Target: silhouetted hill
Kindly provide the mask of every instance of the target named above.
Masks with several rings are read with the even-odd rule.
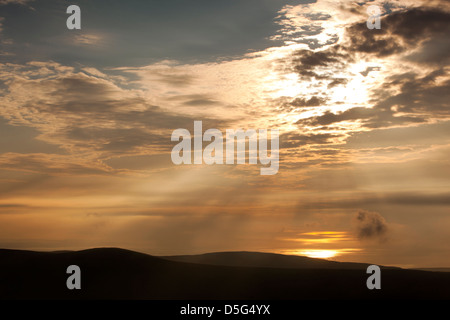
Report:
[[[450,273],[395,269],[383,269],[381,279],[382,290],[368,290],[366,286],[367,275],[364,270],[354,269],[318,269],[238,267],[206,265],[171,261],[156,257],[127,250],[112,248],[102,248],[70,252],[41,252],[10,250],[0,250],[0,299],[7,299],[183,299],[274,299],[287,300],[310,299],[378,299],[383,298],[398,299],[450,299]],[[70,290],[66,288],[66,268],[73,263],[81,268],[81,290]]]
[[[162,258],[173,261],[212,265],[248,267],[284,268],[311,269],[351,269],[366,270],[370,264],[364,263],[339,262],[293,255],[287,255],[270,253],[252,252],[247,252],[227,252],[209,253],[197,255],[160,256]],[[382,267],[385,268],[396,268],[394,267]]]
[[[412,268],[412,270],[420,270],[425,271],[442,272],[450,272],[450,268]]]

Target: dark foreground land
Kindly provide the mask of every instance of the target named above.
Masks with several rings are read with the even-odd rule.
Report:
[[[38,252],[0,249],[0,299],[171,299],[230,299],[287,300],[310,299],[450,299],[450,273],[413,270],[383,267],[381,273],[381,290],[369,290],[366,286],[367,277],[365,264],[341,263],[302,257],[271,254],[242,252],[234,253],[217,253],[206,255],[170,257],[157,257],[126,250],[113,248],[102,248],[79,251],[57,252]],[[68,265],[78,265],[81,269],[81,290],[69,290],[66,286],[66,280],[70,275],[65,273]]]

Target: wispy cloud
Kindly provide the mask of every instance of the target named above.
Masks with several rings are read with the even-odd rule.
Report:
[[[99,46],[103,45],[105,40],[104,37],[101,36],[97,34],[86,34],[82,33],[84,34],[78,34],[74,36],[73,42],[76,44],[80,45]]]

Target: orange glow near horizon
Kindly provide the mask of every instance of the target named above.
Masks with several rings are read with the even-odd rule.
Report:
[[[332,258],[338,255],[339,255],[339,250],[329,250],[318,249],[314,250],[302,250],[298,251],[299,254],[312,258],[321,258],[325,259]]]
[[[313,249],[291,250],[287,250],[283,251],[283,254],[294,255],[305,256],[310,258],[314,258],[325,259],[333,258],[344,255],[349,253],[361,251],[361,249],[351,248],[347,248],[349,249]]]
[[[298,237],[287,238],[283,239],[288,241],[302,244],[302,249],[297,249],[283,250],[283,254],[287,254],[305,256],[312,258],[317,258],[326,259],[333,258],[347,254],[361,251],[361,249],[356,248],[352,248],[355,240],[347,231],[313,231],[311,232],[298,233]]]
[[[347,241],[351,241],[354,239],[347,232],[323,231],[318,232],[311,232],[301,233],[297,234],[301,237],[284,238],[283,240],[301,242],[306,245],[323,244],[331,244],[339,242]]]

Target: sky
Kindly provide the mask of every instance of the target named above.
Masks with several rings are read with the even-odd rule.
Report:
[[[0,247],[36,250],[75,250],[96,247],[120,247],[156,255],[192,254],[221,251],[260,251],[407,267],[450,267],[450,255],[450,3],[446,1],[404,0],[380,1],[196,0],[110,1],[0,0]],[[262,129],[279,131],[279,171],[273,175],[260,175],[260,164],[173,164],[170,153],[177,143],[171,140],[172,131],[182,127],[193,133],[194,121],[202,121],[204,129]],[[68,30],[66,7],[74,4],[81,8],[81,29]],[[368,28],[368,7],[375,4],[381,10],[380,29]]]

